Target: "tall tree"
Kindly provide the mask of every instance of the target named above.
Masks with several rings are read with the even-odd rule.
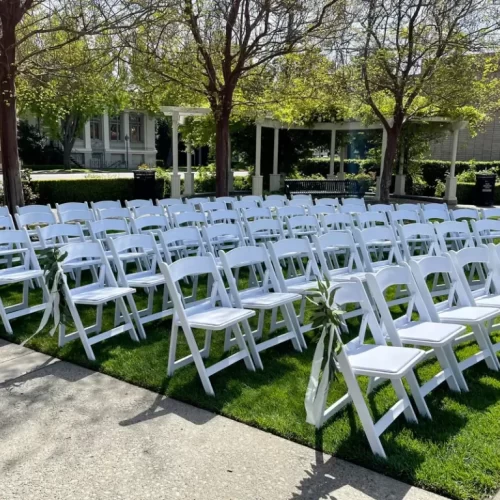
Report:
[[[17,137],[16,80],[18,74],[37,64],[37,59],[42,53],[60,48],[61,44],[57,42],[49,46],[38,43],[42,34],[46,33],[65,32],[69,35],[62,44],[66,45],[87,35],[105,32],[111,35],[113,31],[124,31],[151,14],[151,6],[149,2],[126,5],[120,0],[108,0],[96,3],[91,0],[68,0],[64,2],[55,2],[51,0],[0,0],[0,141],[5,197],[10,210],[24,203],[20,176]]]
[[[260,72],[265,71],[274,60],[284,55],[303,51],[337,33],[344,20],[344,0],[300,0],[293,2],[283,2],[279,0],[200,0],[183,0],[157,16],[152,23],[137,32],[135,37],[126,39],[132,50],[132,63],[137,69],[135,74],[141,74],[143,83],[153,73],[165,83],[179,85],[185,101],[187,93],[199,96],[209,105],[215,120],[217,195],[227,194],[227,178],[229,123],[239,85],[245,79],[256,78]]]
[[[415,116],[444,114],[458,115],[459,108],[465,107],[464,90],[468,89],[476,78],[488,80],[490,69],[486,63],[486,52],[495,47],[495,38],[491,36],[499,26],[494,3],[490,0],[362,0],[351,3],[358,13],[358,24],[348,49],[349,63],[345,68],[349,93],[360,98],[361,103],[368,107],[375,118],[382,123],[387,135],[383,172],[381,180],[381,201],[388,202],[392,171],[397,153],[399,139],[405,124]]]

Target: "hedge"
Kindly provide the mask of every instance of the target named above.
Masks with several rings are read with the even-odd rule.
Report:
[[[457,183],[457,199],[459,204],[477,204],[475,192],[475,183]],[[494,204],[499,206],[500,202],[500,184],[496,184],[495,187]]]

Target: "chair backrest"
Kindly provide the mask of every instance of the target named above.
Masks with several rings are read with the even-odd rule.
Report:
[[[62,213],[70,211],[81,211],[90,210],[90,208],[87,202],[68,202],[60,204],[56,203],[56,207],[59,217]]]
[[[314,256],[310,242],[304,238],[291,238],[272,242],[267,242],[267,246],[273,266],[279,281],[281,290],[286,292],[290,286],[299,285],[323,279],[321,272],[317,264],[316,257]],[[284,273],[283,267],[287,267],[287,274]]]
[[[400,204],[396,204],[396,211],[401,211],[420,212],[421,207],[420,204],[416,203],[404,203]]]
[[[241,216],[239,211],[232,209],[227,209],[223,210],[218,210],[209,212],[208,217],[210,224],[223,223],[241,222]]]
[[[420,293],[433,322],[439,322],[438,312],[449,309],[455,305],[468,305],[464,302],[465,292],[449,254],[444,254],[440,256],[429,256],[417,261],[415,260],[410,260],[409,265]],[[431,292],[427,283],[427,281],[433,274],[436,278],[441,275],[445,283]],[[445,297],[441,302],[436,302],[432,297]]]
[[[178,213],[173,215],[174,221],[174,227],[191,226],[201,227],[207,225],[207,220],[204,212],[185,212],[183,213]]]
[[[257,207],[255,208],[246,208],[242,210],[243,220],[249,221],[253,220],[264,219],[271,219],[272,215],[269,208],[263,208]]]
[[[132,233],[139,234],[145,232],[150,232],[152,231],[156,233],[159,231],[165,231],[169,229],[169,223],[167,217],[163,215],[148,215],[140,217],[131,220]]]
[[[59,224],[55,224],[43,227],[38,227],[36,228],[38,239],[42,248],[57,247],[73,242],[84,242],[85,238],[81,226],[78,224],[66,224],[63,223]]]
[[[266,201],[281,201],[286,202],[287,200],[287,199],[286,195],[279,195],[273,194],[275,195],[267,195],[265,198]]]
[[[37,212],[38,213],[42,212],[43,213],[53,213],[52,209],[50,204],[44,205],[34,204],[36,205],[27,205],[20,207],[16,205],[16,213],[23,215],[27,213],[33,213]],[[8,207],[1,207],[2,211],[1,215],[9,215]],[[6,213],[2,213],[5,211],[4,209],[8,210]]]
[[[57,223],[55,216],[52,212],[30,212],[23,214],[15,214],[16,223],[19,229],[27,228],[31,226],[50,225]]]
[[[238,223],[226,224],[222,223],[204,227],[201,230],[202,238],[209,252],[218,257],[219,250],[223,249],[225,250],[246,245],[241,225]]]
[[[432,222],[441,221],[443,222],[450,221],[450,216],[449,211],[442,208],[429,208],[421,210],[421,218],[422,222]]]
[[[338,211],[341,213],[348,213],[352,214],[357,213],[362,213],[367,211],[366,205],[362,204],[353,204],[347,203],[349,204],[344,204],[338,207]]]
[[[240,201],[253,201],[259,204],[263,201],[263,197],[258,195],[245,195],[240,197]]]
[[[184,227],[180,228],[174,228],[160,234],[160,242],[163,250],[163,254],[167,262],[192,255],[203,255],[206,253],[199,229],[195,227]]]
[[[321,235],[315,235],[312,239],[314,248],[319,261],[321,271],[324,276],[329,279],[335,279],[335,275],[342,275],[364,271],[363,265],[361,260],[353,238],[350,231],[333,230]],[[342,255],[342,267],[339,263],[338,255]]]
[[[163,206],[151,205],[145,205],[143,206],[134,208],[131,210],[135,218],[136,218],[147,215],[165,215],[164,207]]]
[[[195,209],[193,205],[189,204],[174,204],[176,205],[172,205],[166,206],[166,211],[169,218],[172,224],[174,224],[174,216],[177,214],[189,212],[191,213],[195,212]]]
[[[315,205],[318,206],[328,206],[337,207],[341,204],[340,203],[338,198],[317,198],[315,201]]]
[[[397,328],[403,328],[413,322],[412,314],[417,312],[419,321],[431,321],[431,317],[419,290],[408,264],[404,263],[399,266],[388,267],[381,270],[375,274],[371,273],[367,273],[366,280],[372,297],[377,307],[384,329],[388,334],[393,345],[400,346],[402,345],[397,332]],[[396,300],[399,306],[406,304],[408,305],[404,314],[395,320],[389,308],[389,303],[394,304],[393,297],[388,297],[385,294],[390,287],[395,287],[400,290],[400,294]]]
[[[454,250],[458,250],[465,247],[474,247],[474,241],[468,223],[464,221],[460,222],[456,221],[446,221],[444,222],[434,224],[440,246],[442,251],[445,252],[451,249]]]
[[[424,211],[429,210],[440,210],[448,212],[449,211],[448,207],[446,203],[422,203],[421,206]]]
[[[471,220],[472,231],[477,245],[485,244],[489,243],[493,243],[500,238],[500,220],[492,219],[486,219],[482,220]]]
[[[500,219],[500,208],[486,208],[480,210],[481,215],[482,219]]]
[[[244,209],[253,208],[257,208],[259,205],[257,201],[253,200],[243,199],[245,200],[241,200],[233,202],[232,205],[233,209],[235,209],[241,211]]]
[[[123,219],[103,219],[96,221],[88,221],[87,224],[91,238],[95,241],[100,240],[105,240],[108,238],[113,238],[127,234],[130,234],[129,224]]]
[[[12,255],[18,254],[23,257],[14,261],[8,266],[11,268],[22,269],[26,270],[33,269],[41,269],[34,251],[33,245],[27,231],[24,229],[4,230],[0,231],[0,247],[7,247]]]
[[[62,212],[59,213],[59,218],[61,223],[76,222],[80,222],[95,221],[95,215],[93,211],[89,209],[83,210],[74,210]]]
[[[159,206],[166,207],[174,205],[182,205],[183,203],[182,199],[178,198],[164,198],[162,199],[157,199],[156,201],[156,205]]]
[[[213,201],[215,202],[210,202],[202,203],[201,206],[201,210],[206,213],[209,212],[221,210],[226,210],[227,208],[227,204],[221,201]]]
[[[153,205],[153,203],[151,199],[134,199],[132,200],[126,200],[125,202],[125,206],[130,209],[138,208],[143,206],[152,205]]]
[[[371,273],[378,269],[390,265],[398,265],[403,263],[403,259],[398,246],[393,228],[385,226],[379,226],[361,230],[355,227],[353,231],[355,241],[358,243],[365,269]]]
[[[351,205],[362,206],[366,208],[366,204],[364,199],[362,198],[342,198],[342,205],[344,206]]]
[[[226,206],[226,208],[234,208],[233,205],[234,202],[237,201],[237,198],[232,196],[223,196],[219,197],[216,197],[215,200],[217,202],[221,202],[225,204]]]
[[[281,220],[277,219],[258,219],[260,220],[246,221],[244,223],[245,230],[250,242],[250,245],[254,246],[260,243],[266,242],[271,240],[275,241],[286,238],[285,237]]]
[[[367,207],[368,207],[368,211],[373,212],[382,212],[386,213],[389,212],[393,212],[395,209],[393,205],[391,204],[368,204]]]
[[[262,202],[261,202],[260,206],[263,208],[267,208],[272,209],[286,206],[286,202],[284,200],[278,199],[267,199]]]
[[[308,207],[313,206],[312,198],[295,198],[295,197],[288,201],[287,205],[291,207]]]
[[[451,210],[449,211],[451,220],[459,221],[464,219],[469,220],[479,220],[479,213],[477,209],[468,208],[466,209],[459,209]]]
[[[10,214],[6,215],[0,216],[0,229],[15,229],[14,221],[13,220]]]
[[[332,230],[351,230],[354,226],[354,222],[351,214],[347,213],[337,213],[333,214],[324,214],[320,215],[320,225],[323,231],[326,232]]]
[[[397,232],[400,238],[404,258],[408,261],[414,256],[433,255],[441,255],[441,250],[435,229],[433,224],[415,223],[413,224],[401,225],[397,224]]]
[[[354,214],[354,219],[360,229],[364,229],[369,227],[384,226],[388,226],[388,222],[387,218],[386,213],[382,212],[367,212]]]
[[[335,206],[331,205],[313,205],[315,206],[311,206],[307,207],[307,214],[310,215],[314,215],[318,217],[322,214],[332,214],[336,213],[336,211]]]
[[[302,200],[306,202],[307,202],[308,205],[313,205],[313,202],[312,195],[308,194],[291,194],[291,200]]]
[[[304,216],[306,212],[305,211],[304,207],[300,206],[287,206],[283,207],[278,207],[276,211],[278,217],[283,219],[285,217],[289,217],[287,218],[298,216]]]
[[[391,224],[394,228],[398,224],[403,225],[409,223],[411,224],[416,223],[420,223],[421,219],[419,211],[409,210],[396,210],[398,211],[388,212],[387,215]]]
[[[108,219],[122,219],[127,220],[132,217],[131,210],[128,208],[110,208],[108,209],[98,209],[97,214],[97,219],[101,220]]]
[[[211,201],[209,197],[193,197],[191,198],[185,198],[185,204],[196,206],[200,205],[204,203],[207,203]]]
[[[285,217],[285,225],[288,230],[290,238],[297,238],[305,236],[309,238],[313,235],[321,234],[321,231],[318,220],[314,215],[305,215],[287,218],[289,217]]]
[[[99,210],[111,209],[116,208],[121,208],[122,206],[120,201],[119,200],[113,201],[108,201],[91,202],[91,207],[97,215]]]
[[[10,214],[9,208],[6,206],[0,206],[0,217],[2,217],[9,216]],[[16,212],[19,213],[19,208],[25,208],[16,206]]]

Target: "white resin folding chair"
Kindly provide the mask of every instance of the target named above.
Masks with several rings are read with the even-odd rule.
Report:
[[[71,243],[84,242],[85,240],[84,234],[80,225],[74,224],[62,224],[56,224],[43,227],[37,227],[36,229],[38,240],[42,249],[55,248]]]
[[[0,229],[15,229],[15,227],[14,222],[10,214],[6,215],[0,216]]]
[[[159,215],[163,216],[165,213],[164,207],[156,205],[143,205],[145,206],[138,207],[131,209],[132,215],[136,218],[143,216],[150,215]]]
[[[432,321],[431,316],[419,291],[409,267],[406,263],[399,266],[383,269],[376,274],[368,273],[366,277],[368,287],[378,311],[383,329],[387,334],[392,344],[398,346],[411,346],[428,348],[434,350],[426,352],[426,360],[434,353],[441,367],[441,371],[434,376],[419,388],[422,397],[424,397],[441,384],[446,382],[451,390],[457,392],[461,390],[468,391],[468,387],[464,378],[454,351],[453,346],[457,339],[467,331],[464,325],[449,323],[436,323]],[[404,297],[400,297],[398,302],[400,306],[406,306],[406,312],[395,319],[389,309],[386,292],[393,287],[405,288]]]
[[[222,210],[227,210],[227,204],[221,201],[215,201],[211,202],[201,203],[201,210],[206,214],[217,211]]]
[[[500,208],[488,208],[484,209],[480,209],[481,218],[484,219],[500,219]]]
[[[287,199],[286,195],[282,195],[272,194],[273,195],[268,195],[265,197],[265,201],[279,201],[286,202],[287,200]]]
[[[327,214],[332,214],[336,213],[336,208],[332,205],[314,205],[316,206],[311,206],[307,207],[307,214],[309,215],[313,215],[319,218],[322,214],[326,215]]]
[[[6,206],[0,206],[0,217],[6,216],[11,214],[10,213],[9,208]],[[19,213],[18,209],[20,208],[17,206],[16,205],[17,213]],[[22,208],[24,208],[23,206]]]
[[[338,198],[317,198],[315,201],[315,205],[318,206],[327,206],[338,207],[340,204]]]
[[[167,231],[159,233],[160,241],[163,251],[161,252],[164,256],[167,263],[189,256],[200,256],[205,254],[205,247],[199,229],[191,226],[191,227],[174,228]]]
[[[237,247],[227,253],[220,251],[220,257],[225,276],[229,285],[230,297],[235,307],[254,310],[259,313],[257,329],[252,332],[256,341],[260,341],[264,333],[264,326],[265,312],[270,311],[272,315],[271,325],[269,333],[273,333],[276,329],[280,328],[282,323],[286,326],[287,332],[278,335],[267,340],[256,343],[256,351],[260,352],[281,343],[291,341],[294,349],[300,352],[307,347],[292,304],[303,299],[299,294],[280,292],[278,281],[265,247]],[[242,290],[238,285],[238,272],[243,268],[247,268],[254,278],[251,282],[255,284]],[[277,323],[276,318],[279,310],[283,317],[283,322]],[[262,279],[257,279],[259,274]],[[226,339],[227,344],[230,339]]]
[[[226,223],[232,223],[241,222],[241,215],[239,211],[232,209],[226,209],[224,210],[218,210],[211,212],[209,212],[208,216],[208,220],[210,224]]]
[[[182,199],[178,198],[164,198],[162,199],[157,199],[156,201],[156,205],[158,206],[162,206],[164,209],[169,206],[178,205],[182,205],[183,203]]]
[[[54,213],[50,205],[51,204],[43,205],[36,204],[34,205],[27,205],[20,207],[16,205],[16,213],[22,215],[29,213]],[[8,207],[0,207],[7,209],[7,212],[5,213],[2,212],[0,215],[9,215]]]
[[[125,202],[125,206],[130,209],[138,208],[144,206],[153,205],[153,203],[151,199],[135,199],[128,201],[127,199]]]
[[[416,212],[420,212],[421,207],[420,204],[416,203],[404,203],[402,204],[396,204],[396,211],[405,211]]]
[[[89,209],[83,209],[81,210],[76,210],[64,211],[59,213],[59,219],[61,223],[84,223],[84,224],[88,221],[96,221],[95,215],[93,211]]]
[[[471,221],[473,236],[477,245],[493,243],[500,240],[500,220],[490,219]]]
[[[174,216],[178,214],[190,212],[191,213],[195,212],[195,209],[193,205],[189,204],[175,204],[177,205],[172,205],[166,206],[166,212],[172,226],[175,224],[174,217]]]
[[[252,201],[258,204],[259,206],[262,201],[263,201],[263,197],[258,195],[245,195],[240,197],[240,201]]]
[[[49,296],[40,266],[37,259],[29,236],[26,230],[4,230],[0,232],[0,257],[7,259],[10,264],[8,268],[0,269],[0,287],[9,285],[22,284],[23,289],[22,294],[22,301],[19,303],[5,306],[0,295],[0,318],[7,333],[13,335],[13,330],[10,322],[14,319],[36,312],[43,311],[46,307]],[[42,304],[29,306],[29,289],[33,281],[37,281],[40,285],[42,289],[43,295]]]
[[[128,223],[123,219],[102,219],[104,220],[92,221],[87,222],[87,225],[92,241],[100,241],[104,244],[106,240],[130,234],[130,229]]]
[[[307,209],[308,207],[313,206],[312,198],[308,197],[300,198],[293,197],[292,199],[288,201],[287,206],[294,207],[303,207]]]
[[[279,207],[276,209],[277,217],[283,220],[286,217],[304,216],[306,213],[304,207],[300,206],[287,206],[283,207]]]
[[[261,202],[260,206],[263,208],[267,208],[272,210],[277,208],[286,206],[286,202],[284,200],[274,199],[267,199],[262,202]]]
[[[135,289],[118,285],[110,267],[109,263],[99,242],[87,242],[83,243],[74,243],[61,247],[60,253],[67,255],[59,265],[59,269],[63,272],[63,283],[62,288],[68,308],[76,329],[73,333],[67,333],[65,324],[59,323],[59,347],[79,337],[89,360],[96,361],[92,346],[101,341],[115,336],[122,333],[128,332],[132,340],[139,341],[137,331],[142,339],[146,336],[139,317],[133,296]],[[76,271],[90,265],[94,266],[97,272],[91,283],[70,288],[65,273]],[[103,306],[112,301],[116,307],[114,327],[107,331],[102,331],[103,325]],[[78,305],[96,307],[96,321],[93,325],[85,327],[77,307]],[[131,312],[129,313],[125,300],[126,300]],[[121,324],[115,323],[119,317]]]
[[[435,229],[433,224],[415,223],[413,224],[397,225],[397,232],[399,236],[403,255],[406,261],[413,259],[417,260],[426,256],[441,255],[441,250]]]
[[[160,267],[164,275],[174,307],[167,373],[171,377],[176,369],[194,362],[206,394],[215,395],[210,378],[214,374],[241,360],[245,361],[246,368],[255,372],[255,366],[262,368],[259,355],[256,349],[255,342],[247,320],[255,315],[254,311],[232,307],[223,282],[212,255],[196,257],[188,257],[177,261],[169,265],[161,262]],[[237,352],[206,368],[204,360],[210,356],[212,332],[225,330],[230,328],[234,334],[238,348]],[[185,300],[180,282],[188,278],[192,278],[205,274],[209,277],[208,282],[212,285],[207,288],[207,295],[201,299],[189,302]],[[179,327],[183,330],[190,352],[187,356],[177,360],[177,350]],[[200,329],[205,330],[204,347],[200,349],[192,329]],[[241,329],[240,324],[245,332],[246,342]]]
[[[167,217],[163,215],[147,215],[145,216],[139,217],[131,220],[132,233],[138,234],[151,232],[156,233],[160,231],[167,231],[170,227]]]
[[[201,229],[202,238],[208,252],[215,256],[218,256],[220,250],[229,250],[238,247],[246,246],[246,244],[242,229],[240,224],[235,223],[233,224],[220,224],[204,227]],[[217,264],[220,268],[220,260],[218,257],[214,257]]]
[[[441,222],[443,223],[434,224],[439,243],[442,251],[445,252],[449,250],[458,250],[467,247],[474,247],[474,240],[471,232],[468,223],[464,221],[460,222],[453,221]]]
[[[320,216],[320,225],[324,233],[333,230],[352,230],[354,227],[354,222],[351,214],[347,213],[336,213],[334,214],[326,214]]]
[[[373,212],[355,213],[353,216],[354,220],[356,221],[357,225],[360,229],[365,229],[371,227],[388,226],[388,222],[386,214],[383,212]]]
[[[345,206],[352,205],[365,207],[366,209],[366,204],[364,199],[362,198],[342,198],[342,205]]]
[[[304,215],[306,216],[286,217],[285,218],[284,226],[287,228],[290,238],[295,238],[306,237],[311,241],[313,235],[317,235],[321,233],[321,231],[318,220],[314,215]]]
[[[208,223],[204,212],[186,212],[182,213],[174,214],[174,226],[177,227],[192,226],[200,228],[208,225]]]
[[[312,195],[308,194],[291,194],[291,200],[288,201],[297,200],[301,200],[307,203],[305,204],[308,205],[312,206],[313,202]]]
[[[279,219],[261,219],[256,221],[244,222],[245,232],[249,239],[249,244],[253,246],[270,241],[277,241],[285,238],[282,224]]]
[[[387,345],[363,286],[357,279],[353,281],[333,284],[331,289],[334,293],[334,304],[338,307],[356,305],[361,317],[360,327],[358,335],[347,343],[341,345],[340,351],[337,355],[338,368],[343,377],[347,387],[347,393],[328,407],[326,399],[328,378],[331,369],[326,365],[319,387],[317,381],[321,367],[321,360],[327,340],[324,333],[319,340],[313,362],[314,377],[310,378],[305,401],[318,395],[313,405],[306,405],[307,421],[319,428],[330,418],[352,402],[354,405],[373,453],[386,459],[386,454],[380,438],[383,432],[403,413],[408,422],[416,423],[417,419],[402,380],[406,378],[420,414],[427,418],[431,418],[430,412],[424,399],[421,395],[416,377],[413,370],[424,358],[425,352],[420,349]],[[397,396],[397,402],[375,423],[357,379],[360,376],[389,380]],[[367,343],[368,328],[375,343]],[[330,356],[333,344],[329,342],[327,351]]]
[[[196,208],[200,206],[205,203],[208,203],[212,200],[208,197],[194,197],[190,198],[185,198],[185,204],[190,205]]]
[[[14,215],[17,227],[22,230],[26,230],[36,250],[40,248],[40,243],[37,239],[37,235],[36,228],[42,226],[53,225],[57,224],[55,215],[51,212],[30,212],[23,214],[16,214]]]
[[[159,265],[162,260],[153,235],[143,234],[135,234],[122,236],[109,240],[109,244],[118,273],[118,284],[123,287],[138,288],[146,291],[148,298],[147,306],[138,312],[141,324],[149,323],[172,315],[172,306],[168,299],[168,292],[163,274],[159,269]],[[158,287],[163,287],[161,311],[154,312],[154,295]],[[129,270],[126,260],[140,259],[141,265],[138,269]]]
[[[216,197],[215,200],[217,202],[223,202],[226,206],[227,209],[234,209],[233,204],[236,200],[237,202],[237,198],[232,196],[222,196],[220,197]]]
[[[96,218],[99,218],[99,211],[102,210],[117,208],[121,208],[122,206],[120,201],[118,200],[114,201],[108,200],[110,201],[104,201],[94,202],[90,202],[91,208],[94,212],[96,216]]]
[[[449,211],[448,207],[446,203],[422,203],[421,206],[424,211],[427,210],[436,210]]]
[[[232,205],[233,209],[237,210],[241,212],[243,209],[256,208],[259,206],[258,202],[254,200],[253,200],[244,199],[244,200],[235,201]]]
[[[479,213],[477,209],[468,208],[466,209],[457,209],[449,211],[451,220],[458,221],[464,220],[469,221],[467,220],[475,221],[479,220]]]
[[[130,208],[110,208],[106,209],[97,209],[96,220],[116,219],[120,219],[128,221],[132,218],[132,214]]]
[[[58,216],[60,222],[64,222],[61,216],[64,213],[78,211],[76,212],[85,211],[90,211],[90,208],[87,202],[69,202],[60,204],[56,203],[56,208]]]
[[[338,210],[340,213],[349,214],[362,213],[367,212],[367,207],[363,204],[344,204],[340,206],[339,205]]]
[[[392,227],[378,226],[361,230],[356,227],[353,231],[355,241],[358,243],[361,254],[364,267],[366,271],[373,272],[389,266],[398,265],[404,262]]]
[[[242,220],[246,221],[250,221],[262,219],[272,219],[271,209],[267,208],[255,207],[257,208],[247,208],[242,210]]]
[[[451,220],[450,215],[448,210],[444,208],[425,208],[421,210],[421,218],[422,222],[426,223],[437,222],[446,222]]]
[[[391,204],[382,204],[378,203],[380,204],[368,204],[367,207],[369,212],[382,212],[384,213],[396,211],[393,205]]]
[[[420,211],[400,210],[390,212],[386,212],[389,219],[390,225],[395,228],[397,224],[403,225],[408,224],[421,223]]]
[[[291,238],[273,242],[267,242],[267,246],[272,264],[276,273],[280,287],[280,292],[298,293],[303,297],[301,303],[299,317],[300,324],[302,325],[301,330],[303,333],[311,329],[311,325],[304,325],[305,310],[306,300],[305,296],[314,290],[317,290],[317,281],[323,279],[310,243],[306,238]]]
[[[470,341],[472,337],[478,343],[480,351],[459,363],[461,371],[483,360],[491,370],[498,371],[499,367],[488,333],[486,325],[494,319],[500,312],[499,308],[485,307],[476,307],[468,305],[466,294],[456,269],[449,255],[445,254],[441,256],[430,256],[418,261],[411,260],[409,264],[419,290],[430,316],[432,322],[450,323],[468,326],[472,329],[472,333],[463,335],[455,343]],[[433,275],[440,275],[446,284],[431,292],[426,282]],[[438,303],[439,298],[443,299]]]

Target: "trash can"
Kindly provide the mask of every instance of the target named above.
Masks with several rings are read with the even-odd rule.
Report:
[[[137,199],[155,199],[155,170],[134,170],[134,197]]]
[[[490,206],[494,205],[495,184],[496,178],[496,174],[476,174],[476,204],[482,206]]]

